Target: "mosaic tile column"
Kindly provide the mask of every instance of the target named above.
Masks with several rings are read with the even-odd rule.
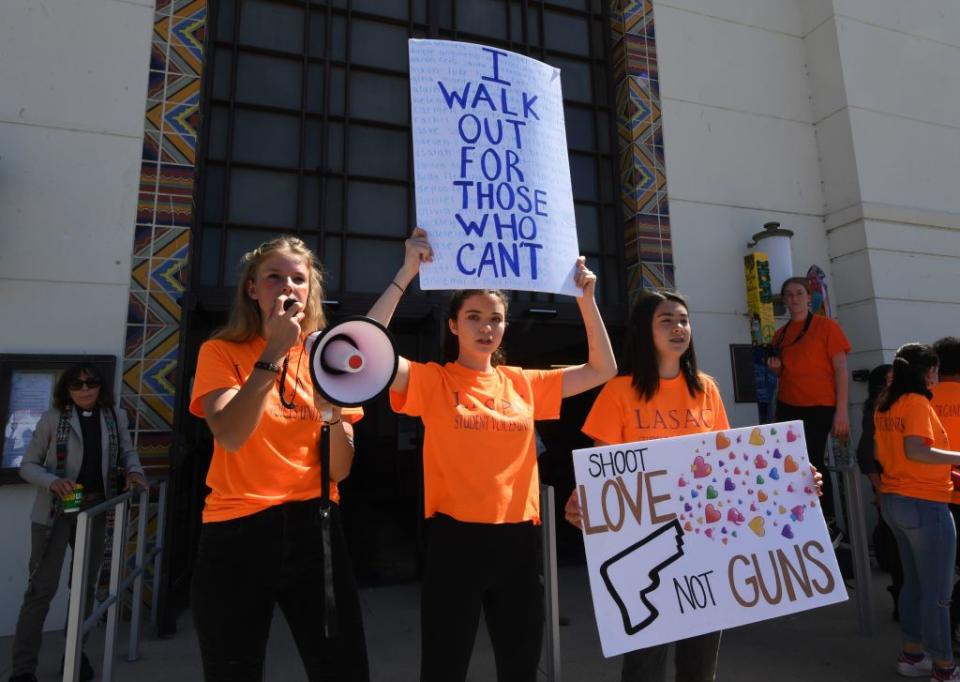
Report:
[[[611,0],[610,8],[612,39],[612,58],[616,91],[617,126],[620,156],[620,173],[625,262],[627,269],[628,292],[631,298],[641,289],[674,287],[674,271],[664,155],[662,122],[657,65],[653,4],[651,0]]]
[[[177,358],[180,332],[181,298],[187,284],[187,259],[189,250],[193,187],[199,119],[200,82],[207,0],[157,0],[152,38],[139,195],[134,244],[120,403],[131,417],[134,442],[149,475],[163,475],[167,472],[174,416]]]

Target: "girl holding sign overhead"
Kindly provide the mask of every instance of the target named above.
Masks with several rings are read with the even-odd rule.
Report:
[[[713,379],[698,370],[686,300],[678,294],[670,292],[643,292],[632,308],[626,333],[621,375],[608,382],[598,395],[582,429],[598,445],[633,442],[730,428],[720,393]],[[721,631],[676,641],[675,663],[677,682],[701,682],[715,679]],[[628,653],[623,658],[622,682],[659,682],[667,679],[667,663],[670,643]],[[565,505],[566,519],[579,528],[582,524],[581,510],[575,490]]]
[[[507,324],[507,299],[501,291],[486,289],[453,292],[448,317],[448,329],[456,356],[444,364],[422,364],[402,358],[391,390],[393,409],[422,419],[425,427],[424,459],[425,516],[433,518],[425,563],[422,597],[421,681],[454,682],[465,679],[482,608],[492,642],[499,682],[533,682],[537,677],[543,626],[542,590],[538,574],[539,489],[534,420],[559,418],[561,399],[600,385],[616,373],[616,364],[594,296],[596,277],[578,258],[574,277],[583,294],[578,298],[590,350],[586,364],[554,370],[530,370],[503,365],[500,346]],[[387,324],[404,290],[418,273],[421,262],[433,259],[425,231],[417,229],[407,243],[404,265],[368,314]]]

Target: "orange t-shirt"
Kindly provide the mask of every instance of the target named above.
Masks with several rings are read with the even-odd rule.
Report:
[[[423,449],[425,501],[423,510],[428,518],[439,512],[465,522],[494,523],[539,522],[539,485],[534,426],[535,419],[555,419],[559,417],[562,394],[562,370],[525,370],[517,367],[499,366],[491,373],[477,372],[456,363],[410,363],[409,382],[405,393],[390,391],[391,406],[395,411],[422,419],[426,430]]]
[[[836,387],[832,358],[839,353],[849,353],[851,346],[840,326],[833,320],[821,315],[814,315],[806,334],[799,341],[795,342],[802,332],[805,322],[790,322],[775,333],[774,342],[780,347],[783,366],[779,382],[777,400],[790,405],[801,407],[836,405]]]
[[[643,400],[632,385],[632,376],[618,376],[608,382],[599,393],[581,430],[595,440],[608,445],[684,435],[730,428],[719,391],[713,379],[701,373],[704,391],[691,398],[683,374],[671,379],[661,379],[657,393],[651,401]]]
[[[950,476],[950,465],[921,463],[908,459],[905,454],[903,441],[906,436],[919,436],[934,448],[948,448],[947,435],[931,403],[925,396],[911,393],[900,397],[887,412],[875,411],[875,455],[882,467],[880,493],[890,493],[937,502],[950,502],[953,487]]]
[[[202,517],[204,523],[228,520],[249,515],[278,504],[321,497],[319,444],[322,417],[314,406],[313,387],[306,355],[298,362],[296,350],[292,352],[285,383],[285,395],[289,398],[296,385],[295,410],[282,407],[276,387],[271,387],[261,419],[247,441],[236,452],[228,452],[215,438],[213,456],[206,480],[211,490],[206,499]],[[212,391],[220,389],[240,389],[249,377],[266,344],[265,339],[258,338],[246,343],[237,343],[220,340],[208,340],[200,349],[189,412],[204,419],[202,398]],[[362,409],[343,409],[342,418],[351,424],[362,417]],[[340,500],[336,483],[331,480],[330,495],[334,502]]]
[[[955,451],[960,450],[960,381],[939,382],[932,390],[933,396],[931,403],[946,431],[949,443],[948,449]],[[954,490],[951,499],[951,503],[960,505],[960,491]]]

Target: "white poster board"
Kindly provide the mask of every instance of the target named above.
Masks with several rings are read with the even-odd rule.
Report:
[[[807,457],[802,422],[794,421],[725,431],[577,450],[573,453],[576,479],[584,516],[584,539],[593,602],[604,655],[608,656],[843,601],[847,595],[821,511]]]
[[[579,254],[566,141],[559,69],[519,54],[471,43],[413,39],[409,41],[410,78],[414,155],[417,225],[427,231],[434,253],[434,261],[421,266],[420,284],[423,289],[500,288],[578,295],[573,279],[574,263]]]
[[[10,406],[4,427],[4,441],[2,459],[2,468],[18,468],[40,418],[51,407],[53,388],[58,373],[51,371],[26,371],[18,370],[11,373]]]

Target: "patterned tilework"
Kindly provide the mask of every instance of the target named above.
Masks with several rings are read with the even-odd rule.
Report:
[[[616,90],[616,106],[620,161],[621,200],[624,218],[623,232],[628,289],[631,298],[642,288],[674,287],[674,272],[665,168],[653,5],[651,0],[610,0],[610,18],[613,47],[611,56]]]
[[[180,298],[186,287],[200,95],[207,0],[156,0],[153,31],[150,48],[150,70],[146,95],[145,122],[137,216],[133,244],[130,287],[120,403],[129,413],[136,446],[149,475],[165,475],[172,438],[181,311]]]

